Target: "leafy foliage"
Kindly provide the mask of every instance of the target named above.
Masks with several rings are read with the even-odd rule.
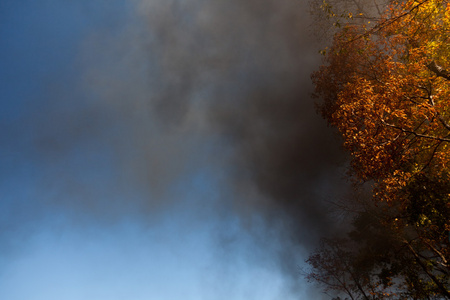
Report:
[[[449,248],[450,210],[450,1],[426,0],[410,0],[406,1],[391,1],[378,19],[360,23],[348,23],[335,34],[332,45],[325,55],[325,64],[311,76],[316,87],[315,96],[319,99],[318,110],[330,125],[338,129],[344,140],[344,146],[351,154],[350,176],[357,182],[369,182],[373,184],[373,203],[383,206],[362,211],[355,216],[353,232],[345,240],[329,240],[320,247],[317,253],[311,256],[309,262],[313,268],[309,278],[324,283],[331,289],[343,291],[353,299],[435,299],[450,298],[450,252]],[[361,220],[371,220],[364,229],[367,235],[362,234]]]

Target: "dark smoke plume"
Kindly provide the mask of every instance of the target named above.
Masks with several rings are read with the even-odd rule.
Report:
[[[191,110],[201,108],[206,116],[206,126],[212,126],[212,135],[219,133],[232,145],[232,157],[228,164],[232,185],[241,196],[237,197],[235,208],[252,211],[261,209],[271,217],[277,218],[287,213],[292,224],[307,244],[307,238],[326,233],[330,227],[326,213],[326,204],[322,200],[328,197],[332,198],[339,180],[336,170],[343,157],[330,132],[314,111],[311,96],[310,74],[321,61],[317,54],[318,47],[307,28],[310,24],[306,1],[268,1],[217,1],[210,3],[203,1],[180,2],[176,1],[167,2],[163,8],[149,6],[144,18],[148,23],[147,27],[155,38],[146,45],[148,54],[156,51],[163,85],[157,87],[153,105],[164,123],[170,127],[189,118]],[[227,152],[216,148],[216,158]]]
[[[74,210],[114,220],[124,213],[156,214],[167,206],[175,205],[180,195],[174,188],[192,170],[207,170],[219,178],[221,207],[237,213],[241,222],[261,240],[262,247],[270,243],[267,238],[276,232],[277,258],[288,273],[298,272],[298,259],[314,246],[318,238],[337,229],[328,216],[329,201],[339,198],[344,191],[340,167],[344,159],[333,135],[314,110],[310,75],[320,63],[319,50],[309,32],[310,20],[307,0],[186,0],[132,0],[129,19],[114,25],[112,30],[101,28],[89,34],[82,44],[78,61],[81,80],[74,86],[49,85],[46,91],[45,114],[30,116],[26,130],[32,136],[24,143],[38,149],[37,153],[23,155],[40,157],[39,174],[35,176],[40,190],[46,193],[45,202],[69,207]],[[85,178],[83,170],[89,166],[99,171],[90,178]]]
[[[224,202],[241,216],[241,220],[251,228],[258,225],[252,225],[254,216],[264,216],[267,228],[275,227],[284,232],[280,242],[287,244],[280,251],[281,262],[289,272],[297,272],[295,257],[302,248],[311,249],[321,236],[332,233],[340,227],[329,218],[329,202],[341,197],[344,190],[340,166],[344,159],[333,135],[314,111],[310,75],[320,63],[319,49],[308,29],[310,25],[307,1],[282,0],[246,1],[192,1],[138,1],[138,18],[117,36],[93,36],[86,46],[87,52],[101,53],[108,58],[98,64],[97,56],[87,58],[91,67],[86,80],[92,89],[103,95],[103,99],[124,117],[131,129],[129,146],[140,150],[131,157],[127,156],[130,151],[122,149],[122,164],[134,183],[141,180],[143,185],[162,193],[189,167],[184,164],[194,159],[198,165],[213,166],[214,172],[223,174],[222,191]],[[116,140],[115,148],[123,149]]]

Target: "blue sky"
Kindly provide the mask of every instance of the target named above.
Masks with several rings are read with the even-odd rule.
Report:
[[[209,1],[111,0],[77,1],[73,0],[13,1],[0,1],[0,124],[3,129],[0,135],[0,299],[87,300],[256,299],[261,300],[322,299],[297,273],[307,253],[301,243],[290,241],[291,228],[280,217],[265,219],[275,192],[258,184],[244,162],[253,149],[239,136],[261,131],[273,137],[280,120],[266,123],[262,118],[246,125],[246,113],[259,110],[239,102],[274,80],[282,83],[269,92],[282,95],[286,77],[298,76],[302,86],[309,86],[309,73],[318,64],[309,48],[302,43],[285,41],[285,17],[303,17],[307,2],[265,0],[261,7],[250,1]],[[255,156],[257,160],[272,148],[259,134],[250,141],[261,146]],[[306,31],[305,23],[295,21],[293,31]],[[297,63],[303,66],[301,73],[294,70]],[[279,167],[271,166],[262,178]],[[304,122],[302,132],[312,124]],[[273,113],[280,111],[278,101]],[[314,114],[311,106],[306,115]],[[304,47],[304,55],[296,52]]]

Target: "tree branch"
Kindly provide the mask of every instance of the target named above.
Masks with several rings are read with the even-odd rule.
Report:
[[[440,66],[433,60],[430,64],[426,65],[428,66],[426,67],[438,76],[443,78],[447,80],[450,80],[450,72],[449,72],[442,67]]]
[[[405,243],[413,255],[416,261],[421,267],[425,273],[429,276],[446,298],[450,299],[450,293],[442,283],[430,272],[426,266],[422,261],[419,256],[410,244],[409,242],[405,241]]]
[[[450,139],[448,138],[441,137],[423,134],[418,133],[414,131],[406,129],[402,127],[392,124],[386,122],[382,119],[381,118],[382,123],[386,126],[394,128],[399,130],[405,133],[411,134],[417,137],[422,138],[436,140],[438,141],[450,143]]]
[[[433,95],[430,94],[432,93],[429,93],[428,98],[430,104],[433,108],[438,119],[445,128],[450,131],[450,126],[444,119],[437,109],[436,109],[434,100],[433,99]],[[450,79],[450,75],[449,73],[449,77]]]

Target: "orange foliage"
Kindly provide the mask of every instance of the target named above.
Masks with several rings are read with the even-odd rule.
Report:
[[[450,153],[448,149],[450,142],[450,71],[450,48],[449,42],[450,13],[447,1],[421,0],[392,4],[377,25],[368,31],[363,25],[346,27],[336,35],[332,46],[325,59],[327,64],[312,76],[316,89],[315,95],[324,101],[318,106],[321,114],[328,120],[329,124],[339,129],[344,139],[344,144],[352,156],[352,176],[363,181],[375,180],[378,200],[394,201],[398,193],[414,175],[425,171],[430,172],[439,180],[448,180],[447,176]]]
[[[404,286],[403,295],[414,297],[450,297],[450,88],[450,0],[408,0],[404,1],[392,1],[379,20],[370,24],[353,24],[343,27],[335,36],[332,45],[325,55],[325,64],[311,76],[316,87],[315,96],[320,100],[318,110],[330,125],[338,129],[344,140],[344,146],[351,154],[351,176],[358,181],[372,182],[374,186],[373,199],[376,204],[389,204],[377,218],[378,226],[388,228],[404,263],[389,256],[389,264],[382,260],[374,261],[364,278],[372,278],[374,270],[385,269],[386,275],[376,275],[385,282],[376,299],[405,299],[395,296],[388,288],[392,272],[396,277],[394,281]],[[335,259],[326,250],[339,244],[333,243],[323,246],[309,262],[317,272],[311,279],[326,281],[324,275],[336,274],[335,270],[327,267],[327,261]],[[340,250],[346,250],[350,261],[357,257],[365,257],[366,247],[359,251],[350,248],[344,243],[339,243]],[[347,283],[338,287],[345,292],[348,287]],[[339,270],[342,274],[351,275],[347,270]],[[375,290],[380,287],[371,283],[370,287]]]

